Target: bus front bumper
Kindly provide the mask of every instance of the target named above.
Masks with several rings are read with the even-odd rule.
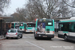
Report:
[[[35,37],[40,37],[43,38],[41,37],[48,38],[54,38],[54,34],[35,34]]]
[[[26,32],[34,32],[34,30],[26,30]]]
[[[23,32],[25,30],[23,29],[19,29],[19,31]]]

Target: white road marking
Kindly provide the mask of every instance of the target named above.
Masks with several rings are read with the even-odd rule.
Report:
[[[28,41],[25,41],[28,43],[39,48],[43,50],[45,50],[45,49],[39,46],[32,43]]]

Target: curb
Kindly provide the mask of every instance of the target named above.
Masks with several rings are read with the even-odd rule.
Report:
[[[0,40],[4,40],[6,38],[4,36],[0,36]]]

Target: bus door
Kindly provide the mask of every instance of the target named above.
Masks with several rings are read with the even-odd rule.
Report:
[[[28,25],[24,24],[24,28],[25,30],[23,31],[26,31],[26,26]]]

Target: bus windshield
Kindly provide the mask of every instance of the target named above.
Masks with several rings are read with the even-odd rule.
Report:
[[[41,22],[45,27],[45,25],[48,26],[53,26],[53,21],[51,20],[46,19],[48,20],[44,20],[40,19],[39,21],[38,19],[38,26]]]
[[[23,26],[23,23],[18,24],[21,26]]]
[[[15,26],[19,26],[19,23],[15,23]]]
[[[12,23],[11,28],[14,28],[14,23]]]
[[[33,23],[28,23],[27,26],[30,27],[35,27],[35,24]]]
[[[11,29],[12,28],[19,28],[19,23],[12,23]]]

